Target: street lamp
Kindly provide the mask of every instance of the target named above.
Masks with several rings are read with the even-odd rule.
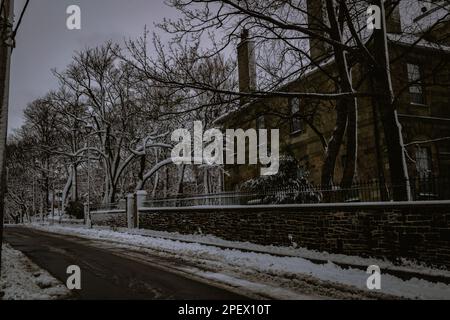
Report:
[[[86,224],[90,229],[92,226],[91,214],[90,207],[90,156],[90,150],[89,137],[92,133],[94,129],[92,125],[88,124],[85,127],[85,131],[87,135],[87,179],[88,191],[87,195],[86,214],[85,218]]]

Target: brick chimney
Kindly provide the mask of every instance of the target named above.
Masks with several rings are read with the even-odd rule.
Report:
[[[321,35],[325,36],[325,32],[321,30],[321,21],[326,21],[326,8],[323,0],[307,0],[308,24],[309,29]],[[386,21],[388,33],[395,33],[399,34],[402,33],[402,28],[400,10],[400,4],[401,0],[385,0]],[[310,53],[311,59],[318,61],[326,57],[329,53],[331,48],[327,43],[319,39],[314,39],[310,38]]]
[[[325,19],[325,9],[324,5],[323,0],[307,0],[308,24],[308,28],[313,31],[321,35],[324,35],[321,24]],[[312,60],[316,61],[321,60],[327,56],[329,46],[322,40],[310,38],[309,42],[310,46],[310,55]]]
[[[256,73],[255,43],[250,38],[248,29],[243,29],[241,36],[241,41],[237,47],[238,55],[239,88],[240,92],[250,93],[255,91],[257,86]],[[250,99],[246,98],[241,98],[241,104],[245,104]]]
[[[400,4],[401,0],[386,0],[385,5],[386,16],[386,20],[387,32],[390,33],[401,34],[402,32],[402,28],[400,10]]]

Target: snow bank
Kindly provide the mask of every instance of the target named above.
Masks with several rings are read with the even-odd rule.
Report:
[[[276,256],[264,253],[246,252],[235,249],[229,249],[197,243],[188,243],[180,241],[113,231],[53,226],[33,226],[42,230],[63,234],[83,236],[88,238],[106,240],[150,249],[171,254],[190,261],[211,262],[208,266],[213,265],[219,272],[228,268],[238,269],[243,273],[253,272],[265,274],[269,276],[279,276],[287,278],[298,277],[310,277],[322,281],[350,286],[359,290],[368,291],[366,284],[368,276],[363,270],[350,268],[344,269],[331,262],[321,265],[316,264],[306,259],[299,257]],[[382,289],[380,293],[404,298],[417,299],[450,299],[450,286],[442,283],[434,283],[416,278],[406,281],[390,275],[384,274],[382,278]],[[367,266],[381,262],[367,259]]]
[[[291,247],[270,246],[260,245],[248,242],[241,242],[225,240],[212,235],[187,235],[176,233],[140,229],[134,230],[119,228],[118,231],[131,234],[188,242],[194,242],[202,244],[255,252],[280,256],[297,257],[325,262],[332,261],[338,264],[344,264],[348,265],[366,267],[370,265],[376,265],[385,270],[398,271],[450,278],[450,270],[432,268],[403,258],[401,265],[394,265],[391,261],[372,258],[365,258],[356,256],[352,256],[340,254],[332,254],[325,252],[320,252],[299,247],[294,242]]]
[[[54,300],[67,298],[70,294],[69,290],[47,272],[39,268],[20,252],[13,249],[8,245],[4,245],[2,255],[2,269],[0,291],[4,293],[3,300]]]

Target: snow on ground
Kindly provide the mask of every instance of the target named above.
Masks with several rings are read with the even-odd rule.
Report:
[[[67,298],[70,294],[69,290],[47,272],[41,269],[33,263],[24,255],[20,252],[9,247],[11,246],[4,244],[2,254],[2,271],[0,287],[0,291],[4,293],[3,300],[54,300]]]
[[[179,241],[194,242],[206,245],[233,248],[239,250],[253,251],[263,253],[280,256],[298,257],[308,259],[323,261],[332,261],[339,264],[343,264],[366,267],[370,265],[376,265],[385,270],[411,272],[428,275],[439,276],[450,278],[450,271],[442,269],[434,269],[418,263],[404,259],[402,261],[402,265],[394,265],[391,261],[372,258],[365,258],[356,256],[352,256],[340,254],[333,254],[300,248],[294,242],[292,247],[268,246],[260,245],[248,242],[239,242],[226,240],[210,235],[186,235],[175,233],[147,230],[142,229],[136,230],[123,229],[121,228],[117,231],[133,234],[157,238],[161,238]]]
[[[211,273],[203,272],[202,276],[212,279],[217,278],[224,280],[226,271],[230,271],[228,275],[248,277],[251,273],[254,280],[259,280],[263,283],[268,279],[275,281],[286,280],[282,285],[287,285],[289,289],[295,290],[295,282],[300,287],[304,287],[313,282],[317,284],[312,287],[313,291],[321,287],[325,287],[331,290],[341,290],[342,286],[355,291],[355,296],[363,294],[363,298],[370,298],[373,293],[368,290],[366,284],[369,275],[359,269],[350,268],[344,269],[331,262],[324,264],[316,264],[299,256],[276,256],[272,254],[256,252],[247,252],[236,249],[229,249],[197,243],[189,243],[157,237],[145,236],[128,233],[105,230],[57,226],[43,226],[33,225],[33,228],[61,234],[82,236],[87,238],[104,240],[153,250],[160,253],[175,256],[186,261],[195,262],[205,267]],[[382,295],[413,299],[450,299],[450,286],[442,283],[434,283],[416,278],[406,281],[390,275],[382,274],[382,290],[378,292]],[[367,262],[367,267],[382,261],[370,260],[359,260]],[[329,290],[324,290],[323,295],[328,296]],[[306,253],[306,249],[295,249]],[[435,273],[445,272],[436,269]],[[340,298],[339,293],[332,297]],[[310,252],[311,255],[318,254]],[[291,250],[287,248],[283,250]]]
[[[193,242],[209,246],[216,246],[226,248],[263,253],[279,256],[298,257],[306,259],[328,262],[332,261],[339,264],[354,266],[358,266],[366,268],[370,265],[377,265],[383,270],[398,271],[450,278],[450,270],[434,268],[406,259],[401,259],[401,265],[394,265],[391,261],[374,258],[366,258],[341,254],[333,254],[302,248],[293,242],[291,247],[286,247],[267,245],[262,245],[246,242],[229,241],[212,235],[194,234],[189,235],[173,232],[169,232],[139,229],[116,228],[115,231],[135,235],[185,242]],[[81,220],[67,220],[62,223],[68,225],[74,228],[84,228]],[[111,227],[105,227],[97,226],[96,229],[110,231]],[[42,226],[42,223],[37,224]]]

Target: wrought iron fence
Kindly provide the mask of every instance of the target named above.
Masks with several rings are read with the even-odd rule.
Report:
[[[249,192],[227,192],[214,194],[198,195],[180,195],[168,198],[164,198],[150,199],[144,202],[144,207],[154,208],[157,207],[186,207],[209,206],[257,205],[278,204],[299,204],[332,203],[371,202],[389,202],[394,200],[393,195],[393,191],[397,188],[403,187],[403,185],[395,185],[387,183],[382,183],[378,180],[369,180],[371,181],[358,182],[354,183],[351,188],[343,188],[337,185],[323,186],[317,186],[311,185],[300,188],[274,188]],[[450,177],[418,177],[408,180],[413,201],[442,200],[450,200]]]
[[[91,212],[103,212],[114,211],[123,209],[125,209],[120,207],[120,202],[116,202],[118,203],[99,204],[97,204],[91,205],[91,209],[90,207]]]

